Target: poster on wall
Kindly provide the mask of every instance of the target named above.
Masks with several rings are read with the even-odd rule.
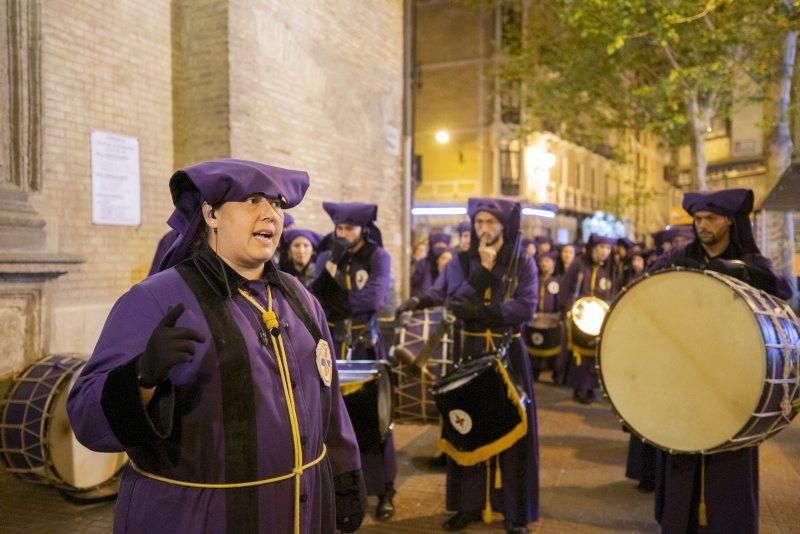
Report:
[[[92,223],[99,225],[136,226],[141,225],[141,212],[140,203],[141,191],[139,143],[137,138],[93,129],[91,136],[92,207]]]

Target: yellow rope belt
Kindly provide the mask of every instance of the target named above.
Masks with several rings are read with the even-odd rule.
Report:
[[[323,444],[322,452],[317,458],[303,465],[298,469],[286,474],[262,480],[234,483],[205,483],[185,481],[173,479],[148,472],[140,468],[132,460],[130,463],[131,467],[139,474],[158,481],[175,485],[195,488],[210,489],[230,489],[251,487],[279,482],[301,474],[306,470],[312,467],[322,461],[326,455],[327,451],[326,446]]]
[[[467,336],[480,337],[485,337],[490,336],[494,338],[501,338],[505,336],[505,334],[492,332],[478,332],[462,331],[463,334]],[[522,335],[518,332],[510,336],[513,338],[520,338]]]

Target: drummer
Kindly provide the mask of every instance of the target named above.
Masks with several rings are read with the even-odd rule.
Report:
[[[592,234],[587,244],[587,253],[574,261],[570,269],[564,276],[561,283],[560,304],[565,310],[569,310],[574,302],[581,297],[593,296],[610,303],[617,292],[617,283],[611,252],[618,239]],[[594,352],[588,352],[573,344],[571,348],[575,360],[567,378],[567,384],[574,389],[574,397],[579,403],[588,404],[594,402],[599,382],[595,366]]]
[[[223,159],[189,166],[175,173],[169,183],[176,209],[169,221],[178,233],[162,270],[131,288],[113,307],[93,354],[70,393],[66,409],[77,438],[90,449],[103,452],[126,451],[133,464],[124,470],[115,511],[114,532],[315,532],[354,531],[361,523],[365,501],[356,440],[339,391],[337,373],[330,356],[331,339],[321,307],[295,279],[278,272],[271,259],[282,232],[283,209],[299,204],[309,184],[308,174],[241,160]]]
[[[364,360],[384,360],[387,354],[381,342],[376,313],[385,305],[392,281],[390,256],[383,247],[381,233],[376,225],[377,209],[376,204],[323,202],[323,207],[335,225],[335,236],[328,251],[322,252],[317,259],[317,277],[310,289],[319,300],[334,331],[335,351],[338,359],[349,359]],[[390,432],[383,443],[375,443],[360,453],[368,494],[378,496],[376,519],[387,520],[394,515],[394,482],[397,472],[396,453],[392,436]]]
[[[419,296],[428,290],[433,284],[440,273],[440,259],[444,254],[443,266],[452,258],[452,254],[448,248],[451,241],[451,236],[443,232],[433,232],[428,236],[429,246],[428,253],[426,257],[415,262],[412,274],[410,280],[410,290],[412,296]]]
[[[758,531],[758,447],[749,447],[734,451],[709,455],[660,453],[662,460],[659,464],[661,475],[656,488],[656,517],[664,533],[704,532],[725,533],[754,533]],[[684,209],[693,216],[695,240],[687,245],[675,249],[659,259],[652,268],[657,269],[676,265],[707,269],[733,276],[782,299],[790,299],[793,291],[788,280],[774,268],[770,260],[761,255],[753,236],[749,216],[753,206],[753,192],[748,189],[729,189],[720,191],[686,193],[683,202]]]
[[[560,314],[561,310],[558,297],[560,291],[559,276],[555,273],[558,256],[556,250],[540,255],[538,260],[539,272],[538,302],[534,318],[539,314]],[[526,339],[528,353],[532,356],[532,369],[534,381],[538,381],[541,372],[545,370],[551,370],[555,373],[554,365],[555,356],[561,351],[559,335],[559,343],[556,349],[539,349],[532,346],[530,339]]]
[[[471,198],[468,202],[468,213],[473,224],[470,249],[451,261],[429,292],[420,298],[409,299],[398,310],[441,305],[448,301],[453,312],[461,322],[463,341],[458,357],[463,360],[478,357],[489,350],[511,330],[517,332],[529,321],[536,307],[537,270],[533,258],[520,253],[517,271],[518,283],[510,301],[504,303],[503,280],[514,251],[515,239],[519,230],[521,209],[519,203],[497,198]],[[442,524],[445,531],[461,530],[482,518],[489,523],[493,509],[503,513],[507,532],[527,533],[526,524],[538,520],[538,448],[536,414],[530,365],[517,333],[513,338],[509,350],[510,369],[531,401],[527,407],[528,431],[524,437],[488,461],[470,467],[459,465],[450,457],[447,464],[447,509],[457,512]]]
[[[297,278],[307,289],[316,277],[315,264],[317,249],[322,239],[322,235],[307,229],[293,229],[285,232],[282,240],[286,245],[287,252],[280,258],[279,265],[281,270]]]

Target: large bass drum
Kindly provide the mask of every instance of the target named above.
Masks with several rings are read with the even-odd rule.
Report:
[[[385,361],[363,360],[340,360],[336,362],[339,378],[340,389],[361,450],[380,450],[381,447],[392,427],[392,386],[389,365]]]
[[[48,357],[30,366],[13,385],[4,401],[0,426],[0,458],[8,471],[25,480],[55,486],[68,496],[76,500],[93,500],[115,495],[117,490],[117,475],[128,460],[124,453],[100,453],[89,450],[78,442],[68,421],[66,403],[69,392],[86,362],[78,358],[57,355]]]
[[[675,268],[651,274],[627,287],[618,298],[604,322],[598,354],[601,381],[614,408],[627,425],[641,438],[673,453],[715,453],[756,445],[788,426],[800,407],[799,377],[800,326],[797,318],[787,303],[733,278],[714,272]]]

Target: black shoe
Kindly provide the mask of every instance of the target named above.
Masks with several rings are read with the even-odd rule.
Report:
[[[528,532],[527,526],[514,525],[509,521],[505,520],[504,523],[505,529],[508,534],[527,534]]]
[[[395,509],[392,500],[392,496],[387,495],[379,496],[379,501],[376,510],[376,519],[380,521],[384,521],[389,520],[395,513]]]
[[[645,482],[646,481],[641,481],[637,486],[637,490],[643,493],[650,493],[654,492],[655,488],[655,487],[654,483],[649,481]]]
[[[580,403],[586,405],[593,403],[594,399],[592,393],[580,392],[575,392],[573,398]]]
[[[459,511],[452,516],[441,525],[444,531],[457,531],[465,529],[470,523],[482,520],[481,519],[481,511],[475,511],[467,512]]]

